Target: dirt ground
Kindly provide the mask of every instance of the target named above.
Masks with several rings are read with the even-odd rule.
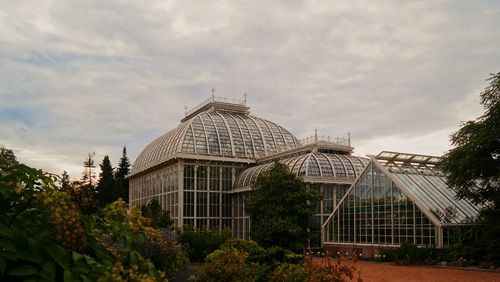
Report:
[[[361,271],[361,278],[366,282],[370,282],[374,281],[381,282],[395,281],[412,282],[423,281],[427,282],[436,281],[442,282],[446,281],[469,282],[493,282],[497,281],[500,282],[500,272],[493,272],[477,270],[461,269],[455,269],[435,267],[413,266],[400,266],[382,263],[378,263],[358,261],[356,264]]]

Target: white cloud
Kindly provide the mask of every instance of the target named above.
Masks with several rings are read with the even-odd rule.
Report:
[[[300,137],[312,134],[317,127],[323,134],[344,136],[350,131],[358,153],[377,153],[382,149],[438,154],[447,149],[448,135],[457,128],[460,121],[474,118],[482,112],[477,97],[490,73],[500,70],[499,4],[491,1],[460,2],[402,1],[280,1],[262,4],[255,2],[219,2],[151,1],[147,3],[119,1],[2,1],[0,20],[0,143],[14,147],[20,159],[51,171],[66,168],[77,178],[82,161],[89,152],[96,151],[96,163],[107,153],[116,164],[123,145],[127,145],[132,162],[149,141],[179,124],[186,106],[194,106],[208,97],[210,88],[215,87],[217,95],[241,98],[246,91],[253,114],[278,122]],[[28,118],[8,118],[4,111],[32,112]]]

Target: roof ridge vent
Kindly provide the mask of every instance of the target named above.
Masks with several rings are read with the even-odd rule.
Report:
[[[239,114],[249,114],[249,110],[250,108],[246,106],[246,92],[244,99],[240,99],[224,97],[216,96],[214,94],[215,89],[212,89],[212,96],[206,100],[189,110],[185,112],[185,117],[180,121],[183,122],[188,120],[194,116],[201,112],[208,111],[222,111],[231,112]]]

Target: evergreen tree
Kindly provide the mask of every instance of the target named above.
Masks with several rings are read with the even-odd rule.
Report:
[[[99,180],[97,186],[97,191],[100,196],[101,207],[106,205],[113,202],[118,199],[121,195],[117,195],[115,182],[114,178],[113,171],[109,157],[105,155],[101,165],[100,166],[101,171]]]
[[[174,222],[171,218],[169,211],[162,210],[161,206],[157,199],[152,199],[147,205],[143,205],[141,208],[142,215],[150,220],[151,220],[151,225],[155,228],[162,228],[169,229],[173,226]]]
[[[130,164],[129,160],[127,156],[126,147],[124,147],[122,153],[122,157],[121,157],[115,174],[115,178],[117,190],[118,195],[126,202],[128,202],[129,196],[129,181],[126,177],[128,174],[130,170]]]
[[[86,214],[93,214],[97,212],[99,208],[99,198],[96,190],[95,183],[95,174],[94,169],[95,167],[93,158],[96,153],[93,153],[88,155],[84,162],[84,170],[81,181],[75,181],[70,194],[72,201],[76,203],[79,207],[82,212]]]
[[[67,172],[68,171],[63,171],[62,176],[61,174],[61,179],[59,180],[60,188],[62,191],[69,192],[72,188],[72,186],[70,178]]]
[[[94,187],[95,183],[95,178],[96,178],[94,170],[95,167],[93,158],[96,152],[92,152],[94,153],[89,154],[87,158],[85,159],[84,164],[84,168],[85,168],[83,173],[82,180],[83,185],[87,185],[91,187]]]
[[[251,238],[264,247],[277,246],[299,252],[304,250],[306,243],[309,238],[309,232],[312,225],[311,217],[314,213],[313,207],[313,203],[321,199],[319,192],[307,189],[304,183],[285,165],[277,162],[271,170],[260,175],[255,183],[254,188],[246,202],[246,208],[250,215],[251,225]]]

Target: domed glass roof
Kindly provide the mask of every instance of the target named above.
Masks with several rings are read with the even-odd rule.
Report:
[[[362,173],[369,160],[365,158],[348,155],[342,155],[316,152],[309,153],[280,160],[280,162],[287,165],[293,173],[299,176],[312,177],[329,177],[339,179],[349,179],[353,181]],[[249,187],[254,183],[261,172],[269,170],[275,163],[268,163],[245,169],[237,178],[235,182],[234,188]]]
[[[294,148],[299,145],[299,141],[288,131],[282,127],[270,121],[246,114],[219,110],[200,112],[183,122],[179,126],[156,139],[142,151],[135,162],[130,175],[135,174],[159,164],[165,161],[177,153],[186,153],[190,154],[242,158],[253,158],[260,157]]]

